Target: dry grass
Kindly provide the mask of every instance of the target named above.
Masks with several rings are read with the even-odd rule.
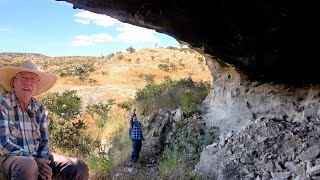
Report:
[[[174,80],[191,77],[195,81],[212,82],[212,77],[204,61],[198,60],[204,57],[195,52],[183,51],[177,49],[153,48],[148,48],[146,49],[142,49],[131,54],[129,53],[122,53],[125,57],[121,60],[118,59],[118,54],[109,59],[104,58],[94,59],[96,70],[89,75],[88,79],[94,80],[94,82],[88,80],[84,81],[80,81],[79,78],[68,78],[70,77],[59,78],[55,86],[49,92],[62,92],[68,89],[77,90],[78,94],[83,100],[85,105],[93,102],[106,101],[113,99],[117,102],[129,101],[133,99],[136,91],[143,88],[148,82],[144,79],[144,75],[155,75],[154,79],[156,83],[160,82],[167,76]],[[160,64],[174,64],[178,70],[163,71],[157,66]],[[48,66],[48,69],[57,69],[57,66]],[[78,61],[86,62],[83,58]]]

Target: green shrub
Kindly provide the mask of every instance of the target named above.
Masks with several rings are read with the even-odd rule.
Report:
[[[61,70],[60,75],[62,77],[74,77],[78,76],[80,80],[82,80],[86,79],[89,75],[89,73],[94,71],[95,69],[94,64],[92,63],[88,63],[82,64],[78,63],[78,64],[73,65],[70,67],[65,68]]]
[[[149,84],[153,84],[155,82],[154,78],[155,80],[155,75],[151,74],[146,74],[145,73],[144,78],[148,85]]]
[[[119,61],[123,59],[124,57],[124,55],[120,54],[118,57],[118,59]]]
[[[137,107],[141,110],[147,114],[149,114],[153,111],[159,109],[172,109],[181,108],[185,111],[183,115],[188,116],[198,111],[198,104],[200,104],[209,92],[209,84],[201,82],[195,82],[190,78],[187,79],[173,80],[167,77],[166,77],[162,83],[158,84],[149,84],[142,89],[140,89],[136,92],[135,99]]]
[[[170,69],[169,70],[169,65],[165,64],[160,64],[158,65],[159,69],[160,69],[164,71],[169,71]]]
[[[86,134],[84,130],[86,129],[86,126],[84,122],[85,121],[79,120],[75,122],[71,122],[61,118],[55,114],[51,114],[49,124],[49,128],[51,143],[54,152],[55,151],[59,150],[65,152],[66,152],[73,155],[73,156],[82,157],[86,157],[90,155],[93,150],[94,146],[94,144],[93,146],[94,141],[91,136]]]
[[[105,179],[106,174],[110,173],[112,168],[112,162],[109,158],[105,157],[101,156],[103,157],[92,157],[89,159],[88,166],[90,170],[91,176],[91,178],[96,179]]]
[[[128,51],[126,52],[133,53],[135,52],[135,49],[131,46],[126,49]]]
[[[188,117],[197,112],[198,110],[198,106],[196,102],[196,97],[194,97],[194,94],[190,92],[185,92],[182,96],[182,108],[184,115]]]
[[[193,170],[196,163],[199,162],[201,152],[206,146],[210,144],[215,140],[215,136],[210,134],[206,132],[201,128],[197,127],[199,125],[195,122],[190,122],[186,125],[183,123],[177,124],[176,131],[173,132],[172,140],[170,144],[166,146],[164,151],[160,159],[159,164],[159,170],[160,176],[166,179],[173,179],[177,178],[188,179],[201,179],[199,176],[191,177],[190,172]]]
[[[122,102],[116,105],[119,107],[128,111],[130,111],[132,108],[134,104],[134,102],[131,102],[126,101]]]
[[[184,124],[177,124],[177,131],[173,133],[173,138],[170,149],[172,149],[176,150],[180,153],[185,155],[188,157],[187,160],[190,161],[198,162],[200,158],[200,155],[202,151],[206,146],[210,144],[215,140],[215,136],[206,132],[201,128],[197,128],[197,124],[198,123],[194,122],[186,125]]]
[[[91,114],[91,117],[94,117],[94,114],[97,114],[99,117],[95,119],[96,124],[99,128],[103,128],[105,125],[107,121],[108,117],[108,112],[109,112],[111,108],[114,103],[114,100],[109,100],[108,103],[104,103],[100,102],[97,104],[95,104],[87,106],[87,111],[90,116]]]
[[[56,114],[60,117],[64,119],[68,120],[72,119],[76,117],[80,114],[81,103],[82,103],[81,99],[76,95],[76,91],[74,90],[67,90],[62,93],[63,94],[55,93],[50,93],[40,98],[43,103],[49,110],[50,111]]]

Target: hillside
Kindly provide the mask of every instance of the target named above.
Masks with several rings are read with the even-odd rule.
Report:
[[[50,57],[38,54],[22,53],[0,53],[0,66],[6,64],[17,64],[25,59],[31,59],[41,66],[42,69],[60,74],[68,69],[71,69],[76,66],[87,64],[93,64],[94,70],[87,75],[83,80],[79,76],[69,77],[59,77],[58,81],[49,92],[62,92],[66,90],[76,90],[78,95],[82,98],[84,106],[91,103],[101,102],[105,102],[113,98],[116,102],[129,101],[133,99],[136,91],[144,87],[149,82],[153,81],[157,83],[161,82],[165,77],[170,77],[172,80],[191,77],[195,81],[200,81],[211,82],[212,78],[204,60],[203,56],[192,50],[188,49],[150,48],[146,48],[131,52],[118,52],[107,56],[91,57],[72,56],[64,57]]]

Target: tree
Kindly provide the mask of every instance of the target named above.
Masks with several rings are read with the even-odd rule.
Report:
[[[126,49],[127,51],[127,52],[131,53],[135,52],[135,49],[131,46]]]

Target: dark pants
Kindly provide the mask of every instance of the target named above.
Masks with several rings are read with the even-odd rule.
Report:
[[[142,144],[142,140],[140,140],[132,139],[132,147],[131,162],[132,160],[135,164],[138,161],[140,152],[141,150]]]
[[[7,177],[12,180],[34,180],[39,179],[39,172],[37,164],[33,157],[17,156],[5,156],[1,157],[0,164],[0,171]],[[89,176],[89,172],[86,163],[78,159],[57,155],[53,155],[54,161],[49,165],[52,169],[53,175],[53,180],[88,180]]]

